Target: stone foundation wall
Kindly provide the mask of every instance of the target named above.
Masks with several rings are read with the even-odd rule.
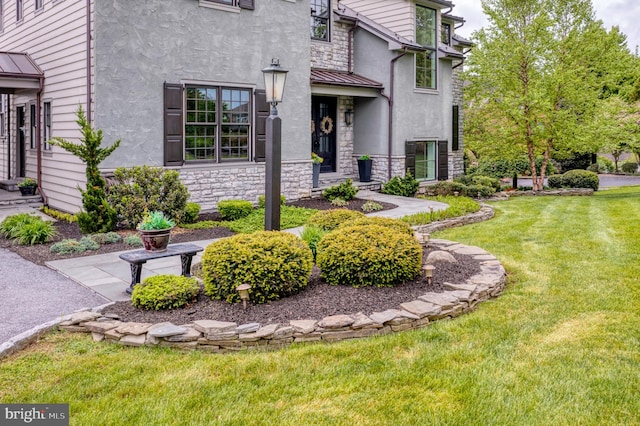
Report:
[[[237,164],[206,169],[196,169],[184,168],[180,170],[181,181],[186,185],[191,195],[189,201],[199,203],[204,211],[216,209],[218,201],[229,199],[242,199],[257,202],[259,196],[264,194],[265,188],[265,163],[248,163],[243,165]],[[312,164],[310,160],[303,162],[283,162],[282,167],[281,186],[282,192],[288,200],[292,200],[309,197],[312,184]]]
[[[388,182],[388,157],[385,155],[369,155],[373,161],[372,164],[372,180],[375,181]],[[393,156],[392,159],[392,177],[397,176],[405,176],[405,157]],[[358,166],[357,164],[358,156],[354,156],[352,159],[352,164],[356,178],[358,177]]]

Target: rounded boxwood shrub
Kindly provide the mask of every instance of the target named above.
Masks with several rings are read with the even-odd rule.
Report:
[[[192,202],[187,202],[184,211],[184,217],[183,222],[188,224],[196,222],[201,209],[201,207],[198,203]]]
[[[556,175],[552,175],[548,176],[547,181],[547,185],[551,188],[562,188],[563,184],[563,175],[559,174],[554,174]]]
[[[563,174],[562,182],[564,187],[575,188],[591,188],[595,191],[597,191],[599,186],[599,179],[596,173],[585,170],[571,170]]]
[[[466,187],[464,194],[465,195],[472,198],[485,197],[490,197],[495,194],[496,190],[493,187],[476,184],[473,184]]]
[[[432,196],[454,196],[456,191],[459,195],[466,195],[467,186],[461,182],[455,181],[454,182],[448,181],[441,181],[433,185],[429,185],[426,189],[428,194]]]
[[[213,242],[206,248],[202,257],[202,269],[205,294],[213,299],[224,300],[230,303],[240,301],[236,288],[243,283],[251,284],[250,299],[253,303],[264,303],[294,294],[307,286],[313,264],[311,251],[305,242],[290,233],[273,231],[262,231],[251,234],[240,234]]]
[[[392,286],[414,278],[421,273],[422,257],[422,248],[416,239],[410,236],[379,225],[365,225],[340,228],[329,233],[320,240],[317,247],[317,264],[321,270],[322,277],[330,284],[336,285],[341,284],[355,287],[368,286]]]
[[[385,227],[394,230],[394,231],[412,236],[414,235],[414,231],[409,224],[401,220],[397,219],[383,217],[371,216],[364,216],[366,217],[356,219],[346,222],[339,226],[340,227],[354,226],[373,225],[377,225]]]
[[[240,219],[249,215],[253,210],[253,205],[250,201],[244,200],[224,200],[217,203],[217,208],[221,216],[224,220],[234,221]]]
[[[626,162],[621,165],[621,171],[625,173],[632,174],[636,172],[638,168],[638,163],[634,162]]]
[[[312,215],[307,221],[307,225],[315,226],[326,231],[332,231],[344,223],[360,218],[367,217],[362,213],[357,211],[342,209],[334,209],[330,210],[322,210]]]
[[[347,201],[354,199],[358,191],[358,190],[353,184],[351,179],[346,179],[346,181],[336,186],[333,186],[324,190],[322,194],[325,199],[332,202],[335,198],[340,198]]]
[[[158,310],[178,308],[196,300],[200,288],[196,279],[173,275],[156,275],[145,279],[134,287],[131,298],[133,305],[139,308],[150,310]]]

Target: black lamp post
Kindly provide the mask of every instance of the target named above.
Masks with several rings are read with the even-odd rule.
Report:
[[[265,173],[266,177],[265,192],[265,230],[280,230],[280,204],[281,182],[281,121],[276,108],[278,103],[282,101],[286,77],[288,70],[282,68],[279,63],[279,59],[272,59],[271,65],[262,70],[265,82],[266,96],[266,100],[271,106],[270,114],[266,121],[266,144]]]

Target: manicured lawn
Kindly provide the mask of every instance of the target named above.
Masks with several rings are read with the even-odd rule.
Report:
[[[499,257],[510,275],[506,292],[497,299],[481,304],[474,313],[418,331],[328,345],[298,345],[276,352],[217,355],[148,348],[128,348],[91,342],[88,336],[51,334],[42,342],[0,363],[0,401],[41,403],[70,402],[72,425],[144,425],[261,424],[288,425],[328,424],[345,425],[530,425],[639,424],[640,416],[640,187],[598,192],[594,197],[524,197],[494,204],[497,216],[490,221],[438,233],[434,236],[480,246]]]

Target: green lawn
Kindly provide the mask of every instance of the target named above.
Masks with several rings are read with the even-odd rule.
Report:
[[[509,273],[507,290],[500,298],[481,304],[474,313],[418,331],[336,344],[297,345],[277,352],[218,355],[149,348],[128,348],[91,342],[88,336],[51,333],[44,341],[0,363],[0,402],[70,403],[72,425],[202,425],[206,424],[341,425],[597,425],[640,424],[640,187],[597,192],[594,197],[523,197],[494,204],[497,216],[491,221],[440,232],[436,236],[482,247],[499,257]]]

